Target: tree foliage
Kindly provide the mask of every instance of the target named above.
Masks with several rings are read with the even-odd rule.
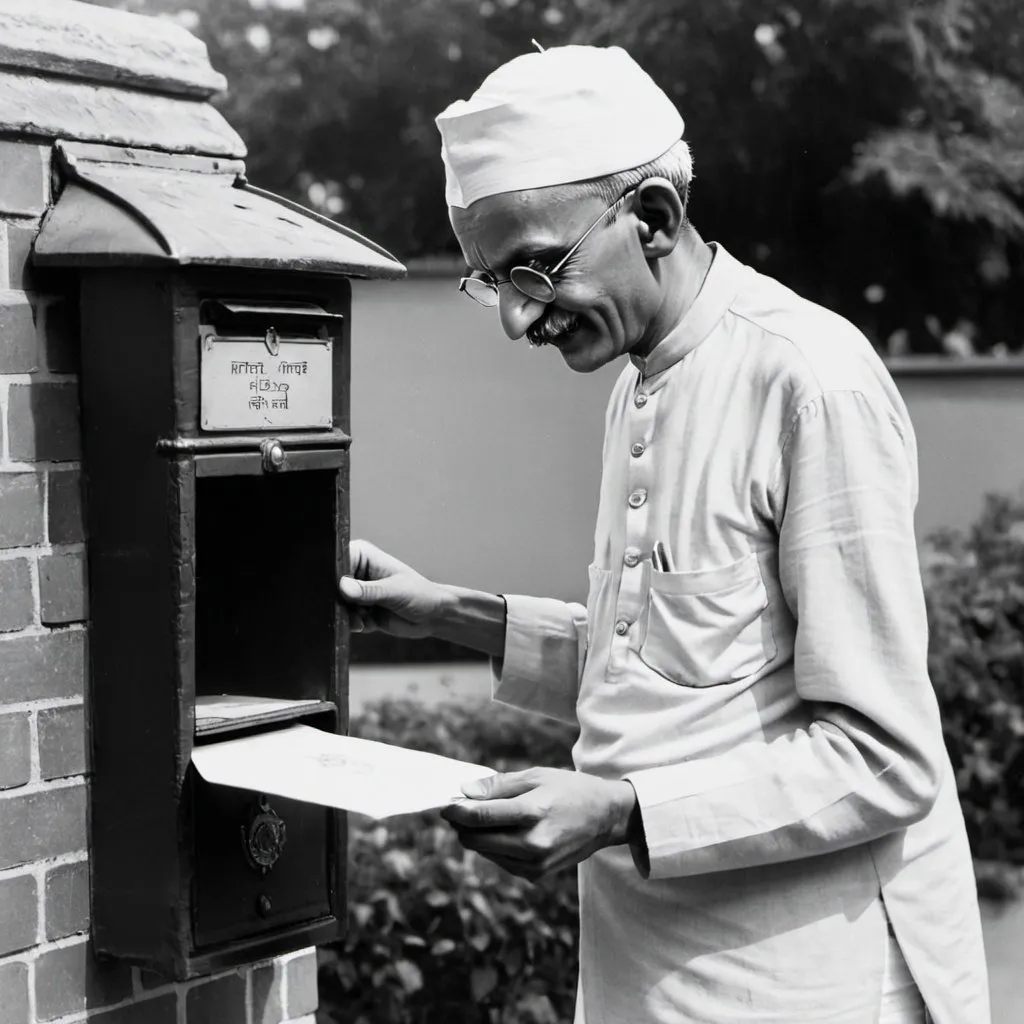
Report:
[[[1024,5],[1015,0],[597,0],[160,0],[103,0],[109,4],[177,18],[202,37],[232,86],[220,106],[248,143],[252,179],[338,217],[405,257],[458,251],[448,225],[434,116],[453,99],[466,96],[499,63],[531,48],[532,37],[545,46],[576,42],[624,45],[672,96],[685,117],[698,168],[691,215],[704,236],[719,239],[742,259],[852,318],[889,353],[1019,350],[1024,309]]]

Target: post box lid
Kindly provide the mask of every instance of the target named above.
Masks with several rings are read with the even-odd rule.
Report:
[[[241,161],[61,141],[55,145],[65,180],[64,189],[45,217],[34,247],[33,259],[38,266],[202,265],[316,272],[364,278],[401,278],[406,268],[385,249],[348,228],[284,198],[251,186],[245,179]]]

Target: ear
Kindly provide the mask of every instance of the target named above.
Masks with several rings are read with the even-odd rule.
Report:
[[[638,231],[643,252],[647,259],[660,259],[672,252],[678,241],[685,223],[683,202],[672,184],[665,178],[653,177],[647,179],[638,186],[632,201],[633,210],[639,221]]]

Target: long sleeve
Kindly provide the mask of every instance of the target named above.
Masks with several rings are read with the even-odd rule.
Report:
[[[587,643],[587,613],[583,605],[536,597],[506,595],[507,617],[504,659],[492,659],[492,695],[495,700],[525,710],[572,724],[576,724],[576,702]]]
[[[785,602],[796,621],[793,669],[797,694],[807,704],[809,724],[765,742],[748,742],[724,754],[633,772],[628,776],[637,793],[642,815],[650,877],[681,876],[802,858],[869,841],[916,822],[930,812],[947,766],[934,694],[926,671],[927,626],[913,527],[917,474],[912,436],[905,439],[885,401],[853,391],[826,392],[802,408],[782,447],[772,491],[777,513],[780,582]]]

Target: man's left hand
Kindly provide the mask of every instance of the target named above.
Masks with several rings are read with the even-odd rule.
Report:
[[[447,806],[441,815],[453,825],[463,846],[481,854],[511,873],[532,880],[582,861],[601,848],[629,842],[631,821],[636,808],[636,794],[629,781],[611,781],[573,771],[548,768],[533,768],[523,771],[495,775],[462,787],[467,799]]]

